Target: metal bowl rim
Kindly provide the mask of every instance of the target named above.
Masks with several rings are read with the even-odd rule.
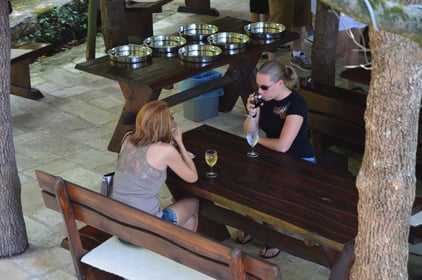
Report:
[[[280,36],[286,29],[284,25],[280,23],[270,22],[255,22],[245,25],[244,28],[245,32],[249,35],[255,37],[263,37]],[[269,26],[273,26],[280,29],[278,32],[259,32],[259,33],[250,31],[254,28],[257,28],[262,27],[263,29],[266,25]]]
[[[184,61],[190,62],[201,63],[205,63],[214,61],[219,58],[218,57],[222,55],[223,51],[220,47],[212,45],[202,44],[190,44],[192,45],[187,45],[182,47],[178,49],[179,58]],[[190,50],[197,51],[202,49],[212,51],[216,54],[212,55],[204,56],[193,56],[185,55],[184,52],[189,52]]]
[[[189,24],[179,25],[177,29],[177,31],[181,36],[185,36],[189,38],[201,38],[217,33],[219,29],[216,25],[203,23],[191,23]],[[210,32],[206,34],[190,34],[183,31],[185,30],[200,29],[198,28],[187,28],[191,26],[193,27],[196,26],[206,26]]]
[[[250,40],[249,36],[245,34],[236,32],[219,32],[210,35],[207,37],[207,41],[212,44],[222,47],[226,49],[241,48],[245,47],[246,45]],[[220,41],[216,40],[221,36],[225,36],[227,38],[229,34],[235,36],[229,36],[231,37],[235,37],[239,38],[242,42],[238,42],[232,41],[234,42],[227,41],[229,42]]]
[[[152,49],[154,53],[168,53],[177,52],[178,49],[186,44],[186,39],[181,36],[175,35],[158,35],[154,36],[151,36],[145,39],[144,39],[143,43]],[[154,43],[162,41],[161,42],[169,41],[177,43],[175,45],[165,46],[155,45],[157,44]],[[162,38],[162,40],[159,39]]]
[[[114,47],[108,50],[107,53],[109,55],[110,59],[116,62],[127,63],[136,63],[144,61],[150,58],[153,52],[153,50],[149,47],[144,45],[132,44],[128,44],[126,45],[122,45]],[[127,56],[120,56],[115,54],[116,51],[128,51],[132,49],[136,49],[146,54],[142,56],[138,56],[130,58]]]
[[[143,43],[149,47],[151,47],[148,45],[152,42],[159,41],[175,41],[180,43],[180,46],[184,46],[182,45],[186,44],[186,40],[184,37],[176,35],[154,35],[156,36],[151,36],[144,39]],[[159,40],[159,38],[163,38],[163,40]]]

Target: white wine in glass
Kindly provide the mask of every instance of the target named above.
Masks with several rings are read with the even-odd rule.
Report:
[[[251,146],[252,150],[247,153],[247,156],[250,157],[258,157],[259,154],[256,152],[254,150],[255,145],[257,144],[259,139],[259,135],[258,131],[254,131],[250,132],[251,131],[247,132],[246,138],[249,145]]]
[[[206,150],[205,155],[205,160],[208,166],[210,166],[210,171],[206,173],[206,176],[209,178],[214,178],[218,175],[213,171],[213,166],[217,163],[218,157],[218,155],[216,150],[213,150],[209,149],[211,150]]]

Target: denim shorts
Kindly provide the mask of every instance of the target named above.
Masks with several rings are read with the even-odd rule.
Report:
[[[310,157],[306,158],[303,158],[301,159],[312,163],[316,163],[316,158],[314,157]]]
[[[169,208],[164,208],[163,211],[161,219],[162,219],[171,223],[176,224],[177,224],[177,218],[176,214],[173,210]]]

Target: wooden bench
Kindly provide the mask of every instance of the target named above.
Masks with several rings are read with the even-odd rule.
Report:
[[[360,83],[365,85],[369,85],[370,84],[371,76],[371,70],[367,70],[359,67],[360,68],[354,68],[346,69],[341,72],[340,73],[340,77],[348,80]]]
[[[298,91],[307,101],[309,113],[309,128],[313,145],[318,163],[342,170],[347,170],[347,156],[336,154],[329,149],[333,146],[339,147],[363,155],[365,143],[365,131],[364,114],[366,107],[366,94],[361,93],[334,86],[314,82],[310,84],[302,84]],[[422,133],[419,129],[416,168],[416,177],[422,180]],[[418,227],[411,227],[409,239],[410,243],[417,243],[422,242],[422,226]],[[422,198],[416,197],[414,205],[414,210],[422,210]],[[421,116],[419,118],[419,127],[422,127]]]
[[[27,43],[14,44],[12,45],[11,56],[11,86],[10,93],[22,97],[31,99],[36,100],[44,97],[42,93],[38,90],[31,87],[30,72],[29,65],[37,58],[41,56],[53,48],[52,44],[46,43],[41,43],[25,42]]]
[[[333,146],[344,148],[359,154],[363,154],[365,143],[365,131],[364,114],[366,107],[366,94],[349,90],[335,86],[322,84],[314,82],[310,84],[302,84],[299,93],[304,97],[307,102],[309,111],[309,127],[312,143],[316,153],[317,161],[331,167],[347,169],[344,161],[342,165],[337,160],[333,165],[332,158],[333,153],[329,149]],[[419,130],[418,139],[416,170],[416,175],[418,179],[422,179],[422,130]],[[419,127],[422,127],[422,119],[420,115],[419,120]]]
[[[180,12],[193,13],[205,15],[215,16],[219,16],[219,13],[217,9],[213,8],[211,8],[211,5],[210,0],[185,0],[185,5],[179,6],[177,11]]]
[[[172,1],[173,0],[157,0],[159,1],[143,2],[138,2],[130,1],[126,3],[125,8],[126,25],[130,43],[138,43],[142,44],[143,40],[148,37],[153,35],[153,13],[158,13],[162,12],[162,6]],[[86,56],[87,60],[94,59],[95,57],[95,50],[97,29],[98,21],[97,21],[99,5],[99,0],[94,0],[89,2],[88,17],[88,28],[87,41]]]
[[[244,253],[240,249],[229,246],[178,226],[89,190],[37,169],[36,173],[46,207],[62,213],[68,234],[70,251],[76,272],[79,279],[123,279],[112,274],[114,271],[104,271],[83,262],[91,263],[89,259],[100,262],[104,259],[94,254],[111,247],[114,253],[110,255],[110,259],[121,251],[133,255],[133,249],[137,254],[147,256],[135,263],[138,276],[148,272],[148,261],[152,258],[159,258],[161,270],[166,271],[175,262],[185,270],[190,268],[196,270],[187,273],[202,273],[200,279],[206,279],[205,275],[218,279],[280,279],[280,272],[277,266]],[[76,224],[77,220],[99,231],[115,236],[102,243],[93,249],[84,247]],[[133,260],[123,258],[120,263],[125,266],[125,270],[130,270],[130,264]],[[123,239],[139,247],[129,246],[117,241],[116,237]],[[169,279],[167,278],[150,278],[146,275],[145,279]]]

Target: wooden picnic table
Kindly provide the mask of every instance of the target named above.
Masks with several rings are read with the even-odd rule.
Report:
[[[204,65],[183,63],[178,57],[171,58],[153,57],[151,62],[138,68],[133,67],[129,64],[114,63],[106,56],[84,62],[76,65],[76,69],[111,79],[118,82],[126,101],[119,121],[108,147],[110,151],[118,152],[121,140],[126,131],[133,128],[134,118],[139,110],[146,102],[159,99],[161,90],[172,86],[176,83],[212,69],[227,65],[229,66],[226,72],[221,78],[207,82],[190,89],[172,95],[164,99],[170,106],[175,105],[215,89],[224,87],[224,95],[219,98],[219,111],[226,112],[231,111],[240,95],[245,102],[250,93],[254,90],[256,65],[260,58],[261,53],[269,49],[294,40],[298,38],[298,34],[290,31],[284,31],[283,36],[269,44],[256,43],[252,42],[246,46],[245,50],[235,55],[223,55],[215,61]],[[249,22],[244,20],[230,17],[224,17],[211,22],[223,31],[243,32],[244,28]]]
[[[196,155],[195,161],[199,174],[198,183],[186,183],[170,171],[166,183],[176,200],[189,194],[201,198],[200,222],[199,231],[218,239],[229,238],[226,225],[245,231],[268,245],[281,248],[286,252],[332,268],[330,279],[345,279],[353,259],[354,239],[358,230],[358,219],[357,212],[358,192],[355,186],[355,177],[349,173],[333,170],[273,151],[259,145],[254,150],[260,154],[257,158],[250,158],[245,155],[251,149],[245,139],[209,126],[204,125],[184,133],[184,142],[188,150]],[[218,160],[213,170],[217,173],[216,179],[209,179],[204,175],[209,169],[204,160],[204,152],[208,149],[216,149],[218,153]],[[266,226],[255,222],[245,216],[261,220],[267,224],[282,229],[284,235]],[[307,246],[302,240],[310,241]]]

